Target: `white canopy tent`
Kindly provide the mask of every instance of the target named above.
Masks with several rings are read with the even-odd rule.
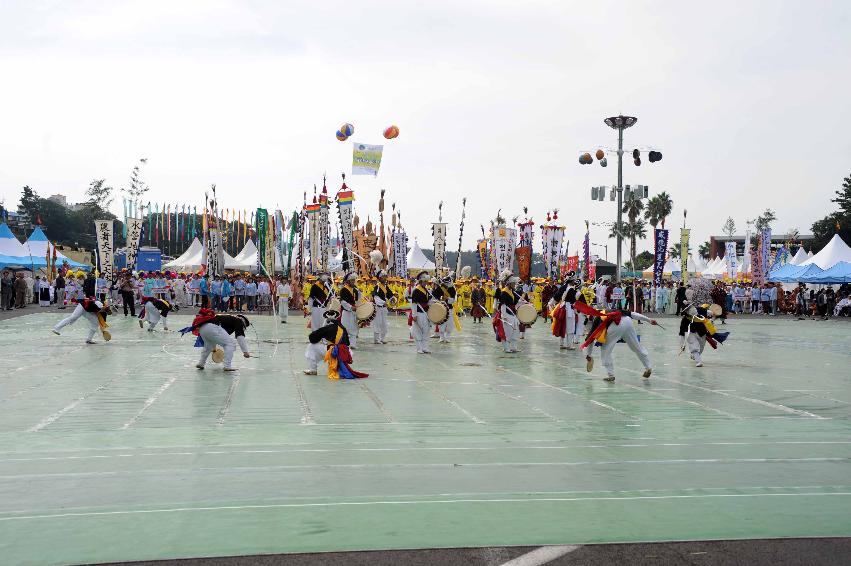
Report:
[[[798,248],[796,254],[792,258],[789,263],[792,265],[799,265],[806,261],[808,258],[807,252],[804,250],[803,246]]]
[[[414,243],[407,255],[407,266],[409,270],[434,270],[436,265],[425,256],[415,239]]]
[[[804,266],[814,264],[823,270],[829,269],[840,262],[847,262],[851,263],[851,248],[842,240],[838,234],[835,234],[828,244],[819,252],[799,265]]]
[[[199,239],[195,237],[187,250],[177,258],[163,265],[163,269],[182,271],[196,271],[202,265],[203,247]]]
[[[257,270],[257,258],[258,251],[253,241],[250,238],[246,243],[241,251],[234,257],[230,263],[226,259],[225,266],[226,269],[230,269],[253,272]]]

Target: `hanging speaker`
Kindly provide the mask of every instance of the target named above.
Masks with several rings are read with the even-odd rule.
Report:
[[[634,159],[639,159],[640,157],[640,152],[638,149],[634,149],[632,154]]]
[[[634,163],[636,166],[640,166],[641,164],[641,160],[640,158],[636,158],[634,159]]]
[[[603,157],[605,158],[600,159],[599,162],[601,167],[606,167],[607,165],[607,158]]]
[[[605,199],[606,188],[605,186],[601,186],[600,188],[599,186],[599,200],[602,201]]]
[[[594,201],[598,200],[598,187],[592,187],[591,190],[591,197]]]

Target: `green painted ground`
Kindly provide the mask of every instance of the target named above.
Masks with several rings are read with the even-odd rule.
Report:
[[[235,361],[242,371],[228,376],[212,363],[204,373],[193,368],[197,354],[189,337],[140,331],[134,320],[116,319],[112,343],[84,346],[82,322],[57,337],[49,333],[57,314],[35,314],[0,322],[0,346],[4,363],[0,378],[0,555],[4,564],[52,564],[280,552],[431,547],[851,535],[851,326],[842,323],[767,319],[732,321],[729,344],[706,356],[707,368],[697,369],[676,353],[675,320],[665,321],[667,331],[643,326],[643,338],[657,367],[649,383],[641,379],[637,362],[624,345],[617,351],[618,382],[605,384],[601,365],[589,376],[579,353],[558,351],[542,323],[529,331],[522,355],[501,355],[487,325],[466,327],[451,345],[434,345],[434,356],[415,356],[400,318],[393,321],[390,346],[363,345],[355,354],[355,366],[373,374],[366,381],[342,382],[301,375],[305,329],[300,318],[277,328],[282,344],[259,343],[259,357]],[[275,326],[269,318],[256,318],[260,341],[274,337]],[[175,329],[190,321],[186,315],[171,321]]]

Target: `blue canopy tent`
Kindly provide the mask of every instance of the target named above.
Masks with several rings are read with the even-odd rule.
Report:
[[[768,280],[773,282],[792,283],[801,281],[805,281],[804,277],[815,277],[824,272],[817,264],[811,264],[804,266],[798,266],[787,264],[769,273]]]
[[[805,283],[816,284],[834,284],[851,283],[851,263],[842,261],[825,270],[820,273],[802,277],[800,280]]]
[[[30,259],[25,247],[20,243],[8,227],[6,223],[0,223],[0,269],[5,268],[22,268],[30,266]]]
[[[50,243],[39,225],[33,231],[26,243],[22,246],[28,251],[27,263],[23,267],[31,266],[36,269],[43,269],[47,267],[47,250]],[[71,268],[88,271],[93,267],[70,259],[57,250],[56,268],[60,268],[66,261]]]

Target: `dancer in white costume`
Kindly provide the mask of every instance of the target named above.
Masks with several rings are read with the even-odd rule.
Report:
[[[329,282],[329,275],[326,273],[321,273],[316,281],[311,284],[309,292],[308,303],[310,309],[311,329],[315,330],[324,326],[324,319],[323,314],[328,306],[332,295]]]
[[[217,346],[221,346],[224,351],[223,365],[226,372],[238,371],[232,365],[233,356],[238,345],[243,353],[243,357],[249,358],[250,354],[244,331],[250,324],[245,315],[217,314],[212,309],[202,308],[196,316],[191,326],[180,330],[181,334],[191,332],[200,338],[195,345],[203,348],[199,361],[195,366],[200,370],[204,369],[207,360]]]
[[[54,334],[60,335],[60,330],[67,326],[75,323],[78,319],[83,318],[88,324],[88,328],[85,342],[88,344],[95,344],[93,339],[96,333],[101,329],[104,333],[104,339],[110,340],[110,335],[104,330],[106,327],[106,318],[110,311],[109,307],[103,303],[94,299],[84,298],[77,305],[71,315],[65,318],[55,325],[53,329]]]
[[[520,299],[520,295],[516,288],[520,283],[519,277],[511,275],[507,280],[500,292],[500,314],[505,338],[503,345],[505,353],[519,353],[518,342],[520,332],[519,330],[520,322],[516,315],[517,306]]]
[[[289,311],[289,301],[292,291],[288,280],[286,276],[282,277],[277,286],[276,290],[278,305],[279,316],[282,323],[287,323]]]
[[[344,280],[344,286],[340,289],[339,298],[342,310],[341,323],[348,333],[350,345],[350,349],[357,349],[357,344],[358,324],[355,311],[359,302],[360,292],[356,287],[357,277],[356,273],[349,273]]]
[[[438,326],[439,343],[449,343],[454,323],[453,311],[457,298],[457,291],[450,275],[441,279],[439,283],[435,288],[433,292],[436,299],[441,300],[447,304],[449,311],[449,317],[446,322]]]
[[[380,270],[377,275],[378,280],[372,292],[372,297],[376,310],[375,316],[371,323],[375,344],[386,344],[386,338],[389,326],[388,319],[388,304],[395,299],[395,295],[387,284],[387,272],[384,270]]]
[[[169,331],[167,319],[169,312],[175,312],[179,309],[177,305],[169,301],[158,299],[151,297],[143,297],[141,302],[142,306],[139,316],[139,324],[140,328],[144,328],[144,321],[147,321],[149,325],[148,332],[154,332],[157,325],[162,320],[164,330]]]
[[[418,354],[431,354],[428,342],[429,334],[429,329],[431,325],[427,315],[429,304],[434,301],[427,286],[431,276],[425,271],[421,271],[417,276],[417,282],[412,291],[410,301],[412,312],[412,332]]]
[[[647,322],[652,325],[657,325],[656,321],[638,313],[626,310],[598,311],[583,304],[575,304],[576,308],[595,318],[588,338],[581,348],[589,348],[586,354],[587,372],[593,371],[593,349],[595,342],[599,342],[601,346],[601,356],[603,364],[607,371],[607,376],[604,380],[610,382],[615,381],[614,361],[612,356],[615,345],[621,341],[625,342],[640,360],[645,370],[643,374],[643,378],[649,378],[652,372],[652,364],[646,349],[641,345],[634,326],[634,321]]]

